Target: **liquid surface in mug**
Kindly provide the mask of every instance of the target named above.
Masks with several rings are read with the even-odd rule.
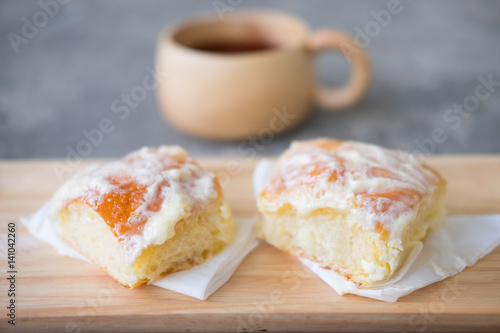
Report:
[[[226,42],[220,41],[218,42],[211,42],[194,46],[191,47],[194,49],[207,52],[220,53],[242,53],[262,51],[269,50],[278,48],[277,46],[264,41],[240,42]]]

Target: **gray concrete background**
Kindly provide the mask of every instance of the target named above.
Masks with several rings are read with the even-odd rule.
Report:
[[[84,137],[81,130],[96,128],[103,117],[110,117],[116,125],[114,132],[105,136],[101,144],[93,148],[90,157],[119,156],[144,145],[180,144],[197,156],[239,156],[238,142],[209,142],[182,134],[165,122],[159,113],[155,97],[151,92],[123,122],[109,110],[111,102],[141,83],[148,66],[152,66],[156,39],[162,27],[179,19],[200,12],[215,12],[213,1],[89,1],[73,0],[59,8],[58,13],[15,51],[8,37],[10,32],[21,36],[25,18],[33,23],[34,15],[44,23],[39,1],[0,1],[0,159],[65,157],[68,146],[74,149]],[[443,118],[449,108],[473,95],[479,83],[478,77],[492,75],[493,81],[500,82],[500,1],[411,1],[401,0],[402,12],[392,16],[390,24],[371,39],[367,48],[371,55],[374,69],[374,79],[368,94],[361,103],[340,114],[327,114],[315,109],[309,119],[299,128],[277,137],[257,152],[266,155],[280,153],[292,140],[323,136],[366,141],[389,147],[410,150],[418,149],[417,143],[430,138],[434,129],[441,128],[446,135],[446,141],[434,145],[433,153],[500,153],[500,87],[478,105],[478,110],[451,123]],[[355,34],[356,26],[362,30],[374,19],[370,12],[387,8],[388,1],[243,1],[232,10],[238,11],[248,7],[275,8],[300,15],[315,29],[323,27],[339,28]],[[340,55],[320,56],[317,68],[321,80],[327,84],[341,84],[349,75],[348,66]]]

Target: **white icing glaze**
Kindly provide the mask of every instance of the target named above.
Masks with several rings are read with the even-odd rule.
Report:
[[[58,211],[75,199],[82,199],[95,209],[101,204],[107,194],[111,192],[122,193],[119,185],[130,181],[146,189],[145,193],[137,208],[130,216],[126,222],[127,227],[134,227],[146,221],[140,232],[119,234],[120,243],[125,250],[129,264],[134,264],[143,249],[153,244],[162,244],[175,234],[175,224],[180,220],[189,216],[194,209],[204,207],[217,198],[216,182],[214,174],[203,170],[192,160],[182,148],[175,146],[162,146],[156,149],[147,147],[132,153],[120,160],[104,164],[76,175],[64,184],[55,194],[52,199],[51,209],[52,215],[56,215]],[[158,210],[150,208],[159,198],[162,204]],[[111,181],[111,177],[122,177],[118,183]]]
[[[258,201],[260,210],[274,212],[287,203],[293,206],[299,215],[306,215],[318,209],[327,208],[349,211],[354,214],[355,219],[348,219],[346,223],[357,223],[364,227],[372,229],[379,223],[386,229],[402,227],[415,218],[416,209],[411,208],[418,206],[422,199],[431,194],[441,180],[439,176],[407,153],[385,149],[373,145],[357,142],[343,142],[326,139],[319,139],[311,141],[294,142],[279,160],[273,176],[264,189]]]

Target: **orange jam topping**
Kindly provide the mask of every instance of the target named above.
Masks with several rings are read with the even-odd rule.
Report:
[[[286,171],[289,172],[296,176],[297,181],[295,185],[311,185],[321,177],[326,177],[327,181],[332,183],[338,181],[339,177],[339,173],[343,174],[344,170],[336,170],[323,165],[319,162],[306,166],[303,165],[296,168],[291,168]],[[279,194],[288,189],[286,185],[286,178],[282,175],[278,175],[271,180],[271,184],[265,189],[261,195],[265,196],[273,194]]]
[[[103,195],[101,200],[92,204],[87,202],[104,220],[109,226],[115,235],[120,238],[127,234],[137,234],[141,233],[149,217],[136,211],[143,205],[146,204],[146,211],[153,213],[160,210],[163,199],[160,195],[161,191],[157,191],[154,197],[145,203],[145,195],[147,188],[145,185],[141,185],[127,177],[110,176],[108,179],[109,183],[117,187]],[[165,180],[164,185],[169,184]]]
[[[386,240],[388,236],[388,231],[384,222],[389,219],[396,218],[401,214],[412,209],[421,201],[423,194],[416,190],[409,188],[394,188],[376,192],[367,192],[356,194],[354,198],[354,206],[358,208],[361,207],[377,216],[380,220],[376,222],[375,229],[381,236],[382,240]]]
[[[327,160],[322,159],[312,153],[310,163],[305,163],[289,164],[285,166],[281,172],[275,175],[268,186],[264,190],[261,194],[263,197],[271,195],[279,194],[290,189],[289,183],[292,178],[293,182],[293,186],[308,185],[312,186],[320,179],[325,179],[327,182],[334,183],[344,176],[345,171],[344,160],[334,154],[341,143],[340,141],[328,140],[318,140],[318,143],[313,147],[302,147],[306,149],[316,148],[314,149],[328,152],[329,155]],[[292,155],[285,153],[285,158]]]
[[[358,208],[366,216],[366,220],[382,238],[386,238],[393,222],[403,214],[415,208],[424,197],[440,181],[440,177],[422,164],[414,164],[406,153],[388,150],[371,145],[354,142],[347,142],[325,139],[319,139],[294,143],[281,157],[271,180],[265,187],[260,196],[268,200],[262,203],[276,208],[292,202],[295,208],[305,213],[324,207],[330,207],[334,209],[343,209]],[[305,200],[306,197],[316,197],[318,201]]]
[[[69,203],[79,200],[83,201],[99,214],[111,229],[120,242],[135,235],[142,235],[146,224],[153,215],[172,202],[172,209],[188,214],[195,208],[210,202],[219,195],[221,190],[218,179],[211,173],[203,170],[179,148],[160,147],[159,149],[146,148],[125,157],[121,160],[105,164],[75,180],[78,184]],[[177,196],[183,196],[180,204]]]
[[[400,212],[414,208],[422,198],[422,193],[416,190],[409,188],[393,188],[381,191],[373,192],[366,192],[357,194],[355,198],[356,198],[354,203],[355,207],[366,207],[373,210],[375,214],[379,215],[387,212],[395,207],[393,203],[402,203],[398,207]]]

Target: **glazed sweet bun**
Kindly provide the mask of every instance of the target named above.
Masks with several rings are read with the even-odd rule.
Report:
[[[408,251],[424,238],[429,230],[440,225],[444,219],[445,211],[443,202],[446,184],[442,177],[435,171],[406,153],[384,149],[376,146],[357,142],[345,142],[326,139],[319,139],[311,141],[296,142],[282,155],[272,177],[258,199],[258,207],[263,217],[258,226],[260,237],[276,247],[295,256],[306,258],[338,273],[354,283],[360,288],[369,288],[388,280],[395,273]]]
[[[58,233],[68,243],[123,285],[132,288],[154,281],[168,274],[200,264],[221,250],[232,239],[233,229],[231,212],[224,201],[219,181],[215,175],[202,169],[183,149],[175,146],[162,146],[158,148],[144,148],[128,155],[122,159],[102,165],[75,176],[63,185],[54,195],[51,206],[51,213],[56,220]]]

